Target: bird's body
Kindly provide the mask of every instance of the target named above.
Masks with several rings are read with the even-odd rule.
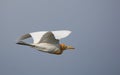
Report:
[[[63,31],[54,31],[50,32],[52,31],[37,32],[32,33],[23,35],[19,40],[17,43],[17,44],[29,46],[38,50],[39,51],[45,52],[53,54],[57,54],[58,55],[62,54],[64,50],[69,49],[75,49],[71,46],[66,46],[65,44],[61,44],[59,43],[59,39],[67,37],[71,32],[69,31],[65,31],[61,30]],[[31,37],[31,35],[34,41],[32,44],[29,44],[22,41],[23,40],[27,38]]]
[[[36,46],[32,48],[34,48],[38,50],[39,51],[47,52],[50,53],[54,54],[56,51],[60,51],[60,45],[56,44],[43,43],[39,43],[41,44],[33,44]]]

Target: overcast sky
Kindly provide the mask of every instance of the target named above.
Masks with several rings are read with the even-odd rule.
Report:
[[[120,75],[120,1],[118,0],[0,0],[0,75]],[[41,31],[43,30],[49,30],[47,31],[56,30],[71,30],[72,34],[68,37],[64,39],[61,40],[62,43],[66,43],[66,44],[74,46],[76,49],[73,51],[66,50],[63,54],[58,56],[41,52],[38,51],[29,47],[17,45],[16,42],[17,38],[26,33],[32,32],[35,31]]]

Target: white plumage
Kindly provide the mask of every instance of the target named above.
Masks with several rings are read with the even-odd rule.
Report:
[[[45,52],[53,54],[58,54],[56,55],[62,54],[63,51],[67,49],[75,49],[71,46],[68,46],[64,44],[60,44],[59,41],[59,40],[68,36],[69,34],[70,36],[71,31],[67,30],[60,30],[58,31],[41,31],[29,33],[22,36],[20,38],[17,43],[18,44],[20,45],[24,45],[29,46],[38,50],[39,51]],[[32,37],[33,39],[33,43],[31,44],[27,43],[22,40],[29,38]]]
[[[69,34],[70,36],[71,31],[67,30],[60,30],[58,31],[51,31],[54,35],[55,38],[60,40],[61,39],[67,37]],[[39,31],[37,32],[33,32],[29,34],[31,35],[33,39],[33,43],[38,43],[41,39],[42,36],[47,32],[49,31]]]

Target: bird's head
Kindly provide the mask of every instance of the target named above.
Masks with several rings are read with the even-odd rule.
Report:
[[[70,49],[71,50],[76,49],[74,47],[65,45],[66,44],[60,44],[60,48],[61,50],[65,50]]]

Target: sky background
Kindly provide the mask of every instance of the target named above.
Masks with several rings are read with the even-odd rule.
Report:
[[[120,1],[118,0],[0,0],[0,75],[120,75]],[[15,44],[18,37],[19,37],[23,34],[36,31],[41,31],[43,30],[71,30],[72,34],[68,37],[64,39],[61,40],[62,43],[66,43],[66,44],[74,46],[76,49],[73,51],[66,51],[61,55],[54,55],[41,52],[38,51],[29,47],[23,46],[22,46]]]

